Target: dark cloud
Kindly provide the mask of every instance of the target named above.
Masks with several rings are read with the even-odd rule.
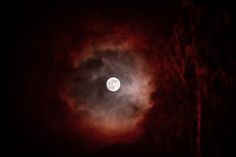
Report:
[[[107,49],[91,51],[90,55],[81,58],[69,80],[67,83],[67,95],[72,102],[73,106],[80,118],[88,123],[90,127],[98,128],[101,132],[112,130],[112,134],[123,133],[129,133],[137,128],[143,117],[150,107],[150,92],[151,94],[150,86],[151,76],[144,68],[145,66],[142,58],[133,52],[125,50],[124,51],[118,50]],[[106,81],[111,77],[117,77],[121,83],[120,89],[116,92],[109,91],[106,87]],[[80,116],[85,112],[84,116]]]

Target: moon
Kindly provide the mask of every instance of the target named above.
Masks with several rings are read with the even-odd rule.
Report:
[[[107,80],[106,85],[106,86],[109,91],[115,92],[119,90],[121,83],[120,85],[120,80],[118,78],[114,77],[111,77]]]

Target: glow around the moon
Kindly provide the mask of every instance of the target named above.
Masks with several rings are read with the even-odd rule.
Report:
[[[88,46],[86,46],[79,48],[78,53],[74,53],[72,60],[73,71],[67,78],[63,91],[63,97],[70,107],[76,116],[76,123],[78,123],[78,132],[82,134],[86,135],[85,143],[89,140],[105,143],[104,144],[130,141],[140,137],[143,131],[143,124],[147,115],[153,104],[151,97],[155,87],[153,83],[154,77],[145,57],[142,53],[146,50],[142,48],[139,48],[144,51],[139,51],[132,45],[136,45],[136,40],[132,40],[136,37],[126,37],[126,35],[120,39],[120,32],[117,40],[112,39],[116,37],[112,34],[92,41],[88,41]]]
[[[121,84],[120,83],[119,79],[116,78],[116,77],[112,77],[108,79],[106,83],[106,85],[107,89],[113,92],[118,91],[120,87]]]

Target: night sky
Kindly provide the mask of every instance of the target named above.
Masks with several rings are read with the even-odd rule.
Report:
[[[87,157],[93,156],[111,157],[210,157],[231,156],[233,144],[232,138],[235,121],[235,114],[233,108],[235,101],[233,89],[235,84],[235,42],[233,13],[236,9],[235,3],[219,2],[208,3],[203,1],[182,0],[174,1],[166,0],[154,3],[120,2],[61,3],[55,4],[32,1],[6,5],[8,9],[4,12],[7,19],[7,49],[6,70],[7,82],[2,82],[8,86],[6,101],[4,109],[4,126],[6,141],[4,145],[6,156],[24,156]],[[117,77],[121,84],[119,91],[112,92],[107,89],[106,82],[110,77]]]

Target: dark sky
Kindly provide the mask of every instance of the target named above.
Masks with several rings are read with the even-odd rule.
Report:
[[[155,3],[113,2],[109,5],[104,2],[79,3],[74,4],[64,3],[52,4],[34,1],[8,4],[4,13],[7,18],[7,36],[5,40],[7,49],[6,70],[7,84],[6,110],[4,110],[4,125],[6,132],[6,157],[15,154],[22,156],[65,156],[69,157],[82,156],[161,156],[189,157],[194,156],[230,156],[232,143],[234,117],[232,106],[235,104],[233,90],[235,78],[234,74],[235,61],[234,52],[235,38],[232,32],[235,27],[233,19],[233,13],[235,9],[235,3],[219,2],[209,3],[201,1],[172,1],[168,0]],[[110,93],[105,87],[106,79],[112,76],[120,78],[122,86],[118,93]],[[81,107],[87,112],[78,112]],[[108,126],[112,128],[108,131]]]

